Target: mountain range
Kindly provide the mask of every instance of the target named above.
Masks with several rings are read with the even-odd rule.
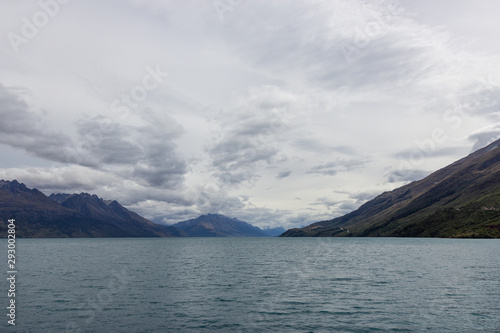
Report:
[[[53,194],[48,197],[37,189],[31,189],[16,180],[10,181],[0,180],[0,235],[6,235],[8,219],[16,219],[16,237],[235,237],[260,237],[281,235],[283,237],[332,236],[343,237],[366,236],[409,237],[427,237],[500,238],[500,139],[487,146],[435,172],[421,180],[413,182],[389,192],[384,192],[349,214],[326,221],[317,222],[302,228],[296,228],[285,231],[281,228],[263,230],[240,220],[217,214],[208,214],[170,226],[154,223],[127,209],[114,200],[104,200],[95,195],[85,193],[75,194]]]
[[[167,237],[180,236],[180,231],[174,228],[153,223],[135,213],[128,210],[115,201],[106,201],[96,196],[85,193],[77,194],[54,194],[48,197],[37,189],[30,189],[16,180],[10,181],[0,180],[0,234],[7,230],[7,219],[16,219],[16,236],[33,238],[40,237]]]
[[[262,237],[277,236],[286,231],[282,228],[266,229],[263,230],[248,223],[232,218],[217,214],[210,214],[206,215],[203,215],[195,219],[179,222],[172,226],[183,231],[186,236],[195,237]]]
[[[0,235],[6,235],[8,219],[16,219],[16,236],[23,238],[62,237],[186,237],[262,237],[277,236],[284,232],[284,228],[261,229],[243,221],[217,214],[204,215],[192,220],[180,222],[173,226],[169,226],[154,223],[127,209],[114,200],[105,200],[89,193],[71,194],[60,193],[47,196],[36,189],[31,189],[16,180],[10,181],[0,180]]]
[[[344,216],[325,221],[317,222],[302,228],[291,229],[282,234],[281,237],[334,236],[342,237],[363,236],[415,237],[496,238],[500,238],[500,139],[483,148],[431,174],[423,179],[382,194],[364,204],[356,210]]]

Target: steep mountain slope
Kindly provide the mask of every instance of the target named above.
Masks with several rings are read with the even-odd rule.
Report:
[[[16,237],[65,237],[72,234],[80,236],[81,228],[76,226],[80,225],[86,226],[88,223],[84,216],[72,210],[63,207],[57,203],[51,200],[38,190],[34,189],[28,189],[25,185],[20,183],[15,180],[11,182],[2,180],[0,182],[0,234],[4,236],[7,229],[7,219],[16,219]],[[66,233],[60,231],[65,229]]]
[[[282,236],[296,237],[307,236],[354,236],[453,237],[500,237],[500,140],[499,140],[440,170],[419,181],[413,182],[390,192],[386,192],[369,201],[356,210],[344,216],[326,221],[314,223],[303,228],[287,230]]]
[[[90,218],[101,221],[105,221],[119,229],[134,237],[165,236],[181,236],[180,230],[172,227],[156,224],[140,216],[134,212],[129,211],[114,200],[105,201],[97,196],[85,193],[71,195],[65,194],[52,194],[49,198],[53,199],[67,197],[61,204],[64,207],[76,210]]]
[[[195,219],[185,221],[174,224],[173,226],[185,232],[186,235],[192,237],[265,237],[270,235],[267,234],[259,228],[242,221],[217,214],[209,214],[207,215],[203,215]]]
[[[174,228],[157,225],[127,210],[116,202],[111,202],[107,204],[96,196],[84,195],[56,195],[52,198],[62,201],[62,204],[52,200],[36,189],[30,189],[17,181],[8,181],[0,180],[0,237],[5,237],[8,219],[16,219],[16,236],[33,238],[38,237],[162,237],[179,235],[179,231]],[[73,201],[79,201],[79,206],[75,205]]]

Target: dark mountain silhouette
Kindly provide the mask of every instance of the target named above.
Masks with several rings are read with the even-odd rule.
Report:
[[[413,182],[390,192],[386,192],[367,202],[358,209],[344,216],[325,221],[314,223],[306,227],[288,230],[282,236],[286,237],[317,236],[366,236],[417,237],[488,237],[500,238],[500,140],[491,144],[418,181]]]
[[[95,220],[106,221],[111,224],[115,225],[127,232],[132,237],[167,236],[181,236],[180,231],[172,227],[156,224],[127,209],[114,200],[104,200],[95,195],[84,193],[70,195],[66,194],[54,194],[48,197],[54,200],[66,197],[66,199],[60,204],[64,207],[76,210],[88,217]]]
[[[6,235],[8,219],[16,219],[16,237],[23,237],[157,237],[180,236],[180,231],[174,228],[155,224],[128,210],[115,201],[104,201],[96,196],[83,193],[70,195],[66,194],[54,194],[49,198],[36,189],[30,189],[16,180],[10,181],[0,180],[0,235]]]
[[[197,218],[177,223],[173,225],[175,227],[183,231],[187,236],[194,237],[265,237],[269,235],[261,229],[250,224],[236,219],[217,214],[209,214],[207,215],[203,215]]]

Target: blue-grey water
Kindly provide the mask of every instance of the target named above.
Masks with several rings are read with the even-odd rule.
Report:
[[[360,238],[178,238],[143,239],[22,239],[17,241],[16,327],[7,324],[7,282],[3,278],[0,292],[3,311],[0,331],[5,332],[389,332],[500,332],[500,240]],[[4,238],[0,243],[0,256],[7,258],[7,243]],[[6,277],[6,263],[2,274]]]

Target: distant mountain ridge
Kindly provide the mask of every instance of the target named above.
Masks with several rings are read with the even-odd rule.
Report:
[[[280,236],[280,235],[286,231],[283,227],[277,227],[273,228],[268,228],[260,229],[269,236],[274,237]]]
[[[435,172],[423,179],[382,194],[364,204],[356,210],[344,216],[312,224],[302,228],[291,229],[282,234],[283,237],[335,236],[340,237],[366,236],[415,237],[461,237],[500,238],[500,139],[491,144]]]
[[[232,218],[217,214],[209,214],[200,216],[197,218],[177,223],[173,225],[173,227],[180,229],[189,237],[269,237],[273,233],[267,233],[263,230],[248,223]]]
[[[174,228],[153,223],[135,213],[128,210],[115,201],[105,201],[97,196],[85,193],[77,194],[54,194],[48,197],[37,189],[30,189],[16,180],[10,181],[0,180],[0,232],[2,236],[7,229],[7,219],[16,219],[16,236],[29,238],[44,237],[167,237],[180,236],[181,232]]]

